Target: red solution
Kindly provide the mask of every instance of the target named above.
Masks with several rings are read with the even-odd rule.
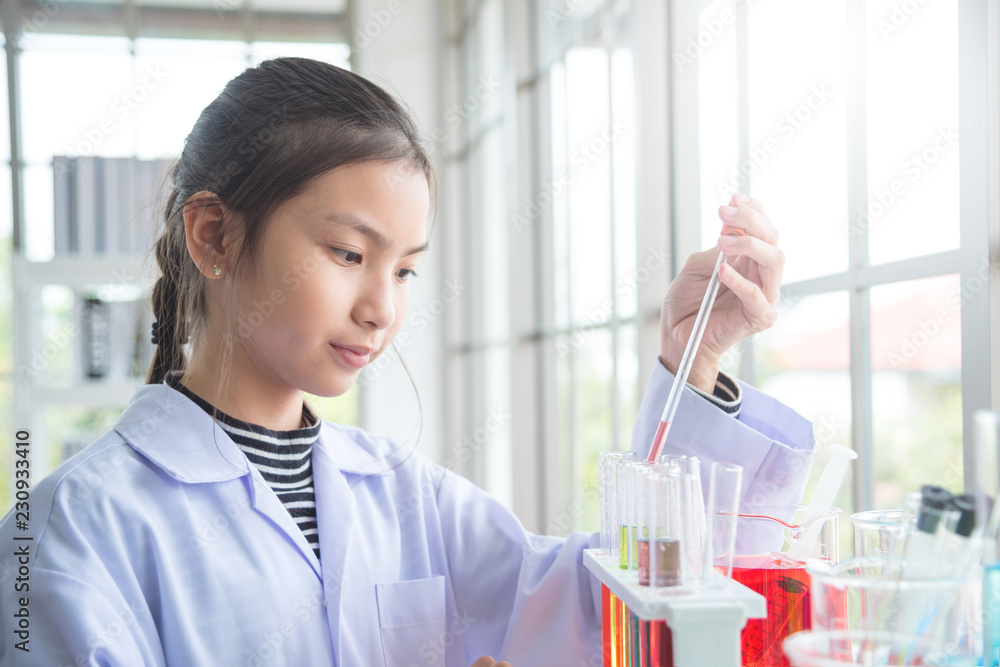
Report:
[[[736,556],[733,562],[732,576],[734,580],[763,595],[767,601],[767,619],[748,619],[742,634],[742,662],[745,667],[790,667],[782,649],[782,642],[790,634],[811,628],[810,600],[809,593],[811,580],[803,564],[779,560],[770,554],[762,555]]]

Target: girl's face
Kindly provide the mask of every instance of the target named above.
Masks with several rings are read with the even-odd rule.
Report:
[[[405,320],[412,278],[426,248],[426,227],[430,204],[428,182],[421,171],[404,162],[368,161],[339,167],[316,178],[307,189],[285,202],[268,223],[260,246],[258,267],[250,281],[240,286],[236,330],[254,372],[274,385],[298,389],[319,396],[338,396],[348,390],[363,367],[378,357],[389,345]]]

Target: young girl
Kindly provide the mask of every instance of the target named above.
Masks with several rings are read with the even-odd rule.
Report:
[[[32,488],[29,530],[16,530],[12,509],[0,525],[0,537],[8,554],[0,570],[1,664],[122,666],[493,665],[493,655],[518,666],[601,664],[600,586],[581,563],[581,549],[598,546],[598,534],[575,533],[564,539],[527,533],[514,515],[468,480],[416,455],[394,440],[319,419],[302,392],[334,397],[347,391],[362,368],[384,352],[404,321],[411,280],[427,247],[436,176],[410,116],[386,92],[358,75],[321,62],[286,57],[265,62],[238,75],[201,114],[173,171],[164,231],[154,250],[162,273],[153,290],[155,356],[148,376],[112,429]],[[726,289],[720,294],[667,449],[744,465],[748,501],[793,502],[800,497],[813,447],[811,426],[793,411],[718,372],[718,358],[735,342],[773,323],[783,262],[773,228],[758,201],[736,196],[719,214],[748,235],[719,242],[721,250],[738,258],[720,274]],[[717,253],[713,250],[693,255],[664,298],[662,344],[634,429],[633,449],[645,457]]]

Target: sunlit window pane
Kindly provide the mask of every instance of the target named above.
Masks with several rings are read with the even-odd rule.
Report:
[[[861,223],[869,229],[870,261],[876,264],[942,251],[959,246],[958,113],[958,0],[946,0],[913,4],[914,11],[900,9],[901,4],[890,0],[874,0],[868,3],[867,81],[868,207]]]
[[[503,104],[503,96],[498,94],[499,83],[504,71],[504,8],[501,0],[489,0],[480,7],[476,29],[477,59],[478,75],[472,84],[471,97],[466,98],[466,105],[470,107],[474,117],[479,121],[473,125],[479,128],[487,126],[497,120],[501,115]]]
[[[962,286],[957,275],[946,276],[873,288],[871,292],[871,360],[873,372],[873,432],[876,482],[874,503],[877,509],[901,507],[906,492],[919,491],[922,484],[934,484],[960,493],[963,487],[961,368],[961,318]]]
[[[7,68],[6,51],[4,50],[0,55],[0,102],[2,102],[2,109],[0,109],[0,122],[4,128],[9,127],[9,105],[7,102]],[[0,139],[0,156],[6,162],[9,157],[10,141],[10,132],[0,132],[3,136]],[[4,196],[4,192],[9,192],[9,178],[1,188],[0,186],[0,196]],[[9,227],[2,222],[0,222],[0,236],[2,236]],[[4,221],[3,212],[0,210],[0,221]],[[0,37],[0,45],[6,43],[4,39]]]
[[[553,250],[551,259],[554,285],[554,322],[557,327],[567,327],[570,321],[570,310],[569,227],[569,156],[567,130],[565,121],[567,117],[566,70],[562,63],[555,63],[549,72],[551,91],[551,111],[553,122],[550,129],[552,138],[552,173],[542,178],[542,188],[549,184],[547,195],[540,193],[521,206],[518,215],[520,233],[525,233],[531,224],[538,224],[541,215],[540,206],[547,201],[551,207],[553,226]]]
[[[644,389],[647,377],[639,377],[639,362],[636,352],[638,348],[637,325],[625,325],[618,328],[617,353],[618,449],[630,450],[635,416],[638,412],[640,396],[640,380]],[[654,360],[653,363],[660,363]]]
[[[698,33],[672,53],[672,72],[678,75],[686,74],[697,67],[698,79],[698,104],[700,184],[700,228],[703,249],[714,245],[719,235],[722,223],[717,214],[718,206],[727,202],[731,193],[740,188],[740,174],[737,170],[738,148],[738,118],[735,16],[729,3],[709,3],[699,14]],[[679,220],[677,224],[691,224]],[[706,46],[698,44],[699,38]]]
[[[589,530],[598,525],[597,465],[600,451],[614,449],[614,434],[612,404],[612,361],[614,353],[610,330],[598,329],[586,333],[580,345],[577,361],[575,393],[576,397],[576,428],[577,462],[579,477],[574,484],[579,491],[582,507],[578,510],[571,507],[559,509],[574,512],[588,518],[589,523],[584,524]]]
[[[635,127],[634,90],[632,52],[629,48],[616,48],[612,53],[611,61],[612,71],[612,116],[621,131],[613,139],[613,164],[611,175],[613,183],[614,209],[613,232],[615,236],[615,260],[616,277],[614,286],[618,317],[623,318],[636,314],[638,282],[644,274],[638,274],[636,263],[636,205],[635,142],[637,137],[641,137],[641,129]]]
[[[566,54],[567,98],[567,127],[569,154],[569,208],[571,280],[571,314],[575,323],[582,324],[605,321],[611,316],[610,241],[611,220],[609,182],[611,137],[620,131],[609,117],[608,96],[608,58],[606,50],[597,48],[573,48]]]
[[[579,406],[574,405],[576,386],[574,351],[580,343],[578,335],[573,336],[561,335],[555,337],[554,344],[550,349],[554,349],[558,439],[556,443],[552,443],[557,449],[557,459],[559,463],[556,471],[551,472],[547,482],[557,484],[557,507],[568,507],[572,505],[577,472],[574,462],[576,439],[577,435],[575,421]],[[569,529],[542,525],[543,531],[555,534],[565,534]]]
[[[227,82],[246,68],[246,45],[242,43],[197,40],[137,39],[136,44],[134,97],[143,97],[135,106],[138,129],[137,154],[142,159],[178,157],[183,149],[183,142],[203,109],[219,94]]]
[[[511,352],[507,346],[495,346],[485,352],[485,382],[483,418],[468,435],[475,450],[483,450],[488,477],[488,491],[509,509],[512,505],[513,482],[512,477],[511,422],[509,417],[512,409],[510,380]]]
[[[846,227],[847,195],[847,148],[846,9],[844,0],[818,2],[782,1],[749,4],[748,73],[749,101],[749,157],[740,169],[750,174],[750,194],[761,200],[780,235],[780,244],[786,254],[785,283],[843,271],[847,268],[848,231]]]
[[[496,157],[503,154],[503,137],[502,128],[498,126],[487,132],[482,142],[482,150],[478,152],[479,164],[473,175],[480,180],[481,213],[474,217],[474,224],[480,227],[482,241],[482,260],[477,265],[484,289],[484,303],[489,305],[483,309],[485,335],[491,339],[506,339],[510,330],[510,262],[508,244],[508,219],[504,205],[504,190],[494,186],[503,180],[503,162]]]
[[[25,235],[23,251],[29,260],[38,261],[47,261],[54,256],[54,228],[53,221],[54,199],[53,170],[51,164],[46,166],[29,166],[22,169],[24,196]]]
[[[806,502],[810,499],[823,468],[831,456],[830,445],[837,444],[851,446],[851,399],[849,321],[849,303],[846,291],[813,296],[787,299],[781,303],[779,319],[772,329],[755,336],[756,375],[758,388],[794,409],[812,422],[816,441],[816,455],[804,495]],[[853,510],[852,491],[853,478],[863,472],[852,465],[834,504],[844,510],[840,524],[842,557],[853,556],[853,532],[847,518]]]
[[[53,155],[93,155],[122,157],[134,154],[135,117],[134,110],[144,92],[135,91],[128,39],[123,38],[50,35],[34,35],[26,44],[20,57],[23,141],[24,159],[29,163],[47,164]]]

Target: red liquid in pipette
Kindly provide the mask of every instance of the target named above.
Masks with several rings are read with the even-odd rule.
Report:
[[[654,436],[654,439],[647,458],[648,461],[656,462],[660,454],[671,424],[668,422],[661,421]]]

